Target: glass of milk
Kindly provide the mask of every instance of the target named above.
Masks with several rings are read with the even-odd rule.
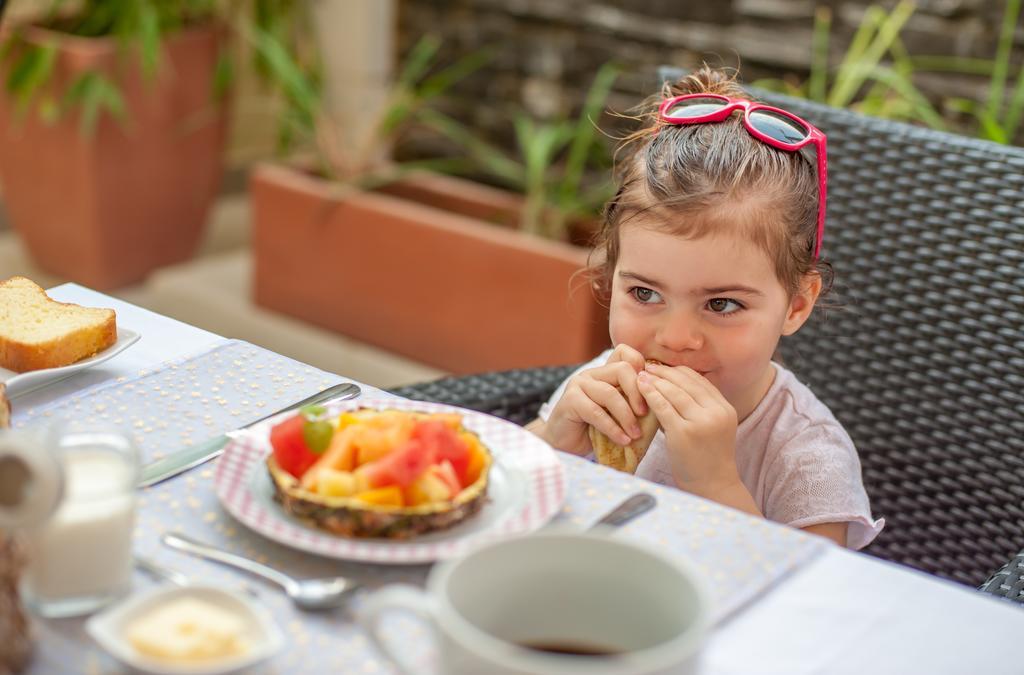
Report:
[[[43,438],[61,473],[62,495],[54,513],[42,523],[23,529],[28,562],[22,581],[22,595],[27,605],[37,614],[48,617],[74,616],[89,613],[129,592],[133,560],[132,539],[136,507],[136,488],[139,472],[139,451],[125,432],[109,426],[62,422],[55,425]]]

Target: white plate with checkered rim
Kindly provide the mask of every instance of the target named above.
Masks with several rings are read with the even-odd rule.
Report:
[[[462,414],[464,426],[477,433],[492,452],[494,462],[489,476],[488,501],[478,513],[448,530],[427,534],[408,540],[346,538],[321,531],[285,513],[273,499],[273,488],[265,466],[265,459],[271,451],[269,432],[272,426],[292,413],[285,413],[233,436],[217,464],[215,475],[216,492],[222,504],[235,518],[256,532],[279,543],[308,552],[339,559],[386,564],[420,564],[453,557],[484,541],[528,533],[544,525],[560,510],[566,494],[566,475],[555,451],[533,434],[514,424],[496,417],[453,406],[401,399],[376,399],[341,402],[327,406],[332,414],[363,408],[410,410],[425,412],[456,412]]]

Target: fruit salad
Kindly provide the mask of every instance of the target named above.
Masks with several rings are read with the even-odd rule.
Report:
[[[359,409],[328,418],[320,408],[308,408],[272,427],[270,434],[271,453],[266,462],[276,489],[275,498],[291,513],[331,532],[349,536],[407,537],[453,525],[478,510],[483,504],[491,455],[478,436],[464,427],[460,413],[431,413],[394,410]]]

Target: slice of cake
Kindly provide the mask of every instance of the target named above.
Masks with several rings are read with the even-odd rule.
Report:
[[[0,283],[0,367],[17,372],[22,372],[68,365],[93,355],[114,344],[117,338],[115,311],[111,309],[89,308],[52,300],[43,289],[29,279],[15,276]]]

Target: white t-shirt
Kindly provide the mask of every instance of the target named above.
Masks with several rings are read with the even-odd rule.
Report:
[[[851,439],[827,407],[787,369],[773,362],[777,374],[767,393],[749,416],[737,426],[736,461],[740,478],[765,516],[771,520],[799,528],[830,522],[848,522],[847,547],[858,550],[872,541],[884,526],[884,519],[873,520],[863,483],[859,458]],[[674,487],[663,432],[659,431],[636,471],[638,477]],[[563,383],[539,412],[545,421],[567,385]],[[611,350],[578,369],[583,370],[605,364]]]

